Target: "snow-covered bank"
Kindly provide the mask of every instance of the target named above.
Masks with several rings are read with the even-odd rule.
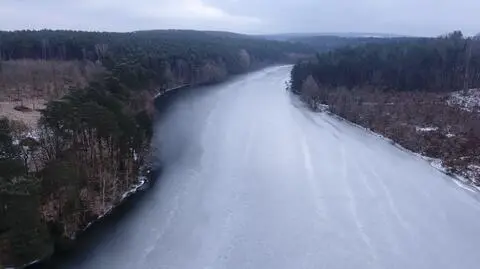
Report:
[[[450,172],[448,167],[444,166],[443,161],[437,158],[432,158],[410,150],[393,140],[381,134],[375,132],[369,128],[364,127],[358,124],[354,123],[331,112],[326,110],[324,110],[319,113],[326,113],[332,117],[336,119],[347,123],[355,127],[363,130],[393,145],[398,148],[415,156],[429,163],[432,167],[445,174],[449,176],[461,187],[469,191],[473,191],[480,192],[480,186],[476,185],[474,181],[463,175],[456,173]],[[477,168],[475,172],[470,174],[470,178],[480,175],[480,168]],[[420,131],[431,131],[435,127],[428,127],[426,128],[420,128]],[[326,104],[321,106],[325,108]],[[469,173],[469,171],[465,171],[465,173]]]
[[[448,104],[454,106],[458,106],[465,110],[470,112],[475,111],[480,112],[480,89],[470,89],[466,91],[458,91],[451,94],[449,99],[447,100]]]
[[[112,213],[114,209],[123,203],[130,197],[139,191],[144,189],[144,188],[149,181],[154,180],[150,178],[148,178],[148,174],[151,174],[150,169],[147,170],[147,175],[142,175],[137,179],[137,183],[134,184],[129,190],[122,194],[120,200],[118,200],[115,204],[111,205],[107,208],[103,214],[99,215],[96,219],[89,222],[82,231],[75,234],[73,236],[71,239],[74,240],[78,234],[87,230],[88,229],[97,222],[100,221],[106,216]]]
[[[77,247],[77,240],[82,239],[84,233],[88,233],[91,229],[95,230],[95,228],[103,222],[116,214],[118,210],[123,211],[122,206],[126,205],[129,203],[133,202],[136,197],[140,192],[148,190],[148,189],[156,178],[156,172],[149,167],[146,166],[142,169],[143,173],[138,178],[135,184],[127,191],[123,193],[118,201],[107,208],[104,213],[100,215],[95,219],[91,221],[81,230],[72,235],[69,239],[73,243],[66,249],[62,249],[59,257],[58,256],[58,250],[51,256],[40,258],[19,267],[20,268],[52,268],[51,259],[53,256],[54,261],[63,255],[65,250],[69,252]]]
[[[453,173],[449,167],[445,166],[443,161],[438,158],[433,158],[408,149],[394,140],[372,130],[371,129],[350,121],[330,111],[330,107],[329,105],[311,101],[309,104],[303,102],[296,96],[293,97],[297,100],[295,106],[302,106],[306,109],[319,113],[325,113],[334,118],[360,129],[389,143],[403,151],[408,152],[408,153],[429,163],[432,167],[445,174],[451,177],[457,185],[469,191],[476,192],[480,192],[480,186],[476,185],[474,179],[480,176],[480,166],[474,165],[470,165],[461,173]],[[415,129],[417,133],[426,133],[439,131],[439,127],[433,126],[416,126]],[[444,136],[451,138],[455,136],[454,134],[448,133]]]

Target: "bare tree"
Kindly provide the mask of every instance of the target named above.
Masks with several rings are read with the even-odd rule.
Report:
[[[3,57],[2,44],[0,40],[0,75],[2,72],[3,61]]]
[[[42,39],[42,58],[45,62],[47,59],[47,53],[48,41],[46,39]]]
[[[464,86],[463,88],[465,96],[467,93],[468,95],[469,84],[469,80],[470,64],[472,53],[472,40],[469,38],[465,40],[465,65],[464,82]]]
[[[108,49],[108,44],[95,44],[95,50],[97,57],[97,59],[100,63],[102,60],[105,56]]]

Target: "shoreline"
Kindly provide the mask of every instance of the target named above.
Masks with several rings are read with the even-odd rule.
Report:
[[[18,267],[5,267],[5,269],[23,268],[30,269],[57,268],[59,262],[63,261],[64,257],[68,257],[74,253],[80,245],[82,240],[86,238],[97,226],[113,220],[124,212],[126,207],[127,207],[133,202],[138,201],[142,198],[142,194],[146,194],[155,183],[161,173],[161,168],[146,167],[144,175],[139,176],[139,183],[132,186],[130,190],[124,193],[120,201],[114,205],[102,215],[87,224],[83,230],[77,232],[72,240],[71,244],[66,248],[55,248],[53,254],[47,257],[38,259]]]
[[[130,190],[122,194],[120,201],[107,210],[107,211],[96,219],[89,222],[85,228],[77,232],[68,247],[62,248],[55,247],[52,255],[42,258],[37,259],[31,262],[18,267],[7,267],[4,269],[19,268],[32,269],[57,268],[57,263],[61,262],[79,249],[83,242],[78,242],[88,237],[88,233],[93,233],[93,230],[104,223],[109,222],[122,215],[134,204],[141,201],[143,195],[149,192],[161,175],[162,169],[161,164],[153,162],[154,157],[150,155],[150,159],[144,167],[144,173],[138,177],[138,183],[132,186]],[[155,103],[156,111],[161,111],[164,107],[157,107],[156,103],[161,99],[166,98],[184,89],[190,90],[194,88],[198,88],[215,85],[220,85],[238,77],[244,75],[270,67],[285,65],[280,62],[275,64],[269,64],[254,68],[242,74],[229,75],[226,79],[214,83],[191,85],[183,85],[179,87],[175,87],[162,92],[158,92],[152,100]],[[151,121],[155,122],[155,118]]]
[[[426,162],[434,169],[447,176],[451,178],[454,183],[459,187],[465,190],[475,194],[480,194],[480,186],[476,185],[473,180],[471,180],[460,174],[451,172],[448,171],[448,167],[443,166],[443,161],[439,158],[434,158],[423,155],[421,153],[415,152],[405,147],[392,139],[374,131],[369,128],[353,122],[334,113],[329,110],[327,105],[319,103],[315,104],[315,108],[311,108],[302,101],[298,100],[304,105],[305,109],[307,109],[315,113],[324,113],[329,116],[339,121],[344,122],[350,125],[350,126],[358,128],[380,139],[405,152],[410,154],[419,159]]]

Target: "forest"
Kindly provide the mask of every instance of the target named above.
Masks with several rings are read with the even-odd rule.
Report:
[[[309,46],[287,42],[283,42],[257,39],[244,35],[222,32],[209,32],[185,30],[162,30],[142,31],[127,33],[90,32],[66,31],[45,31],[30,31],[0,32],[0,58],[6,60],[20,59],[67,60],[85,60],[96,61],[101,60],[104,65],[111,67],[114,62],[128,58],[135,58],[145,67],[157,72],[161,66],[157,66],[160,60],[169,60],[182,59],[193,65],[198,65],[207,59],[221,60],[226,66],[228,71],[232,73],[242,73],[243,64],[237,56],[239,50],[246,50],[255,60],[263,62],[275,62],[283,60],[291,60],[288,55],[301,54],[308,54],[314,52]]]
[[[38,113],[38,119],[29,125],[15,119],[0,116],[0,265],[17,266],[50,256],[54,250],[64,248],[92,221],[106,213],[120,201],[126,192],[139,183],[143,173],[149,168],[147,164],[154,111],[153,96],[163,89],[186,84],[197,85],[222,81],[231,75],[238,74],[273,63],[290,62],[312,54],[313,50],[305,45],[257,39],[231,33],[188,31],[148,31],[125,33],[116,33],[42,30],[44,31],[29,31],[0,32],[0,99],[2,106],[14,102],[18,113]],[[41,106],[31,106],[24,100],[33,98],[46,103]]]
[[[407,41],[413,41],[421,39],[417,37],[401,37],[383,36],[379,37],[371,36],[346,36],[324,35],[309,35],[305,36],[295,36],[285,39],[291,42],[304,44],[313,48],[318,52],[323,53],[333,51],[340,48],[353,48],[358,46],[362,46],[368,44],[382,44],[395,43]]]
[[[313,109],[320,109],[328,107],[328,112],[378,133],[412,151],[440,161],[448,173],[469,184],[480,185],[480,159],[478,155],[480,151],[480,102],[476,93],[480,85],[480,40],[476,37],[464,37],[461,32],[457,31],[437,38],[408,39],[384,43],[371,43],[358,46],[341,48],[321,54],[317,54],[315,58],[294,65],[291,76],[290,89],[297,94]]]
[[[343,86],[350,88],[357,86],[372,86],[378,88],[390,89],[404,91],[450,91],[473,87],[477,87],[480,83],[480,42],[474,38],[463,38],[462,32],[454,32],[444,37],[401,40],[382,44],[374,43],[369,43],[362,46],[341,48],[324,54],[318,54],[316,60],[296,66],[293,78],[294,88],[299,87],[297,79],[301,80],[305,78],[310,71],[315,78],[317,82],[326,86]]]

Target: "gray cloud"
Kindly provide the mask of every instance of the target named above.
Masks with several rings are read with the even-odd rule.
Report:
[[[0,29],[10,30],[17,29],[39,29],[43,28],[124,31],[143,29],[178,28],[224,30],[251,33],[310,32],[375,32],[417,35],[438,35],[458,28],[468,34],[473,34],[480,30],[480,23],[477,19],[477,14],[480,9],[480,1],[476,0],[158,0],[89,0],[77,1],[55,0],[0,0]]]

